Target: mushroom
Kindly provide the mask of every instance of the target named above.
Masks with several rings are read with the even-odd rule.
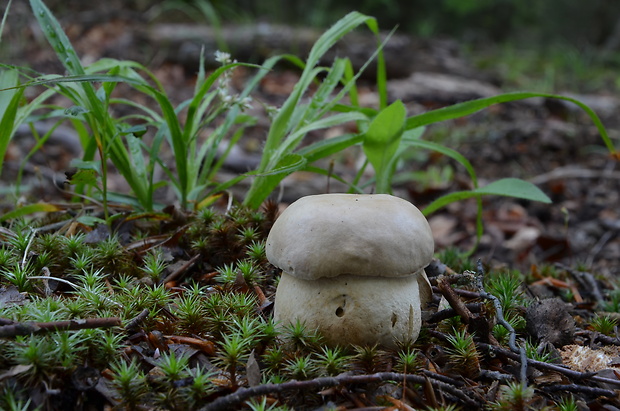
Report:
[[[266,251],[268,260],[282,271],[275,298],[274,319],[284,325],[301,321],[309,328],[318,330],[330,345],[360,344],[378,344],[394,348],[398,341],[416,341],[421,325],[421,309],[430,300],[432,291],[423,268],[432,260],[434,245],[431,229],[424,216],[414,205],[402,199],[389,195],[322,194],[304,197],[291,204],[275,222],[267,238]]]

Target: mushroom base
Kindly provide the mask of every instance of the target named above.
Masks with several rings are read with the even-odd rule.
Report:
[[[278,286],[275,299],[274,319],[284,325],[294,323],[298,320],[305,323],[307,329],[316,329],[322,334],[329,345],[372,345],[377,343],[394,349],[397,341],[415,341],[419,335],[421,324],[421,305],[427,303],[430,287],[424,271],[421,270],[411,276],[394,278],[384,277],[366,277],[347,275],[316,280],[305,280],[283,273]]]

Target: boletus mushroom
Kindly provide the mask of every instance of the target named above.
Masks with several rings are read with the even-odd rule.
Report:
[[[267,239],[266,254],[271,263],[283,271],[276,292],[274,314],[275,320],[284,325],[301,321],[310,329],[318,329],[329,345],[366,344],[378,344],[388,347],[395,347],[398,341],[414,341],[418,337],[421,325],[421,309],[430,300],[432,291],[423,268],[431,261],[434,249],[433,237],[427,220],[415,206],[405,200],[389,195],[322,194],[304,197],[291,204],[275,222]]]

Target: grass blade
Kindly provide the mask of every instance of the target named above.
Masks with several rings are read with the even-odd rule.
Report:
[[[439,198],[434,201],[422,210],[424,215],[428,215],[437,210],[453,202],[471,198],[477,198],[486,195],[496,195],[517,198],[546,203],[551,203],[551,200],[538,187],[531,183],[526,181],[514,178],[506,178],[492,182],[486,186],[477,188],[472,190],[450,193]]]
[[[612,155],[618,158],[618,153],[605,128],[597,114],[588,106],[576,99],[560,95],[542,93],[524,92],[517,92],[513,93],[508,93],[495,96],[468,101],[428,112],[414,116],[408,118],[405,128],[410,129],[434,123],[466,116],[496,104],[536,97],[553,98],[568,101],[575,104],[585,111],[590,117],[597,128],[606,146]]]

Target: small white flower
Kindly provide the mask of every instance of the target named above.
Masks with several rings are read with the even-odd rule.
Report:
[[[239,104],[242,111],[253,108],[252,107],[252,98],[250,97],[245,97],[239,101]]]
[[[231,62],[231,57],[230,53],[224,52],[218,50],[214,52],[215,56],[215,61],[220,63],[223,64],[227,64]]]

